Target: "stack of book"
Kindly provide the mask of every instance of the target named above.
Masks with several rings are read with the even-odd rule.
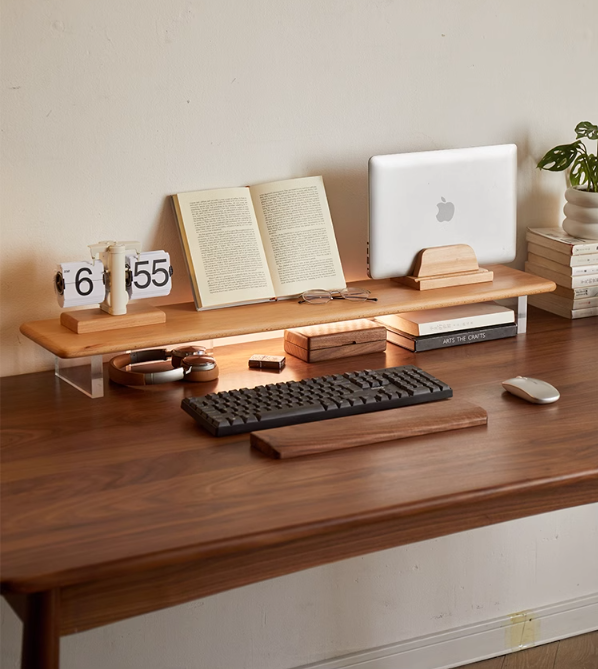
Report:
[[[517,332],[514,310],[489,302],[409,312],[377,317],[373,319],[387,328],[387,341],[412,351],[417,352],[515,336]]]
[[[573,319],[598,315],[598,240],[582,239],[567,236],[560,228],[529,228],[526,237],[528,244],[528,256],[525,265],[526,272],[552,280],[558,285],[554,292],[529,296],[528,300],[529,304],[566,318]]]

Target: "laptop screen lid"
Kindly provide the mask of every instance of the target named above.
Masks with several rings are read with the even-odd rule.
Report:
[[[417,253],[425,248],[457,244],[469,244],[473,249],[480,265],[509,262],[516,257],[516,203],[517,149],[514,144],[503,145],[374,156],[370,159],[368,171],[369,182],[368,275],[375,279],[398,277],[410,274]]]

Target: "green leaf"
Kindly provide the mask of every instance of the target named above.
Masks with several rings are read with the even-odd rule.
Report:
[[[576,188],[587,185],[587,190],[591,192],[598,192],[598,158],[591,154],[587,156],[579,156],[574,163],[569,176],[571,185]]]
[[[580,151],[580,147],[582,142],[579,140],[573,143],[561,145],[555,147],[546,153],[542,159],[538,163],[538,168],[553,171],[562,171],[568,168],[573,162]]]
[[[589,190],[594,192],[598,192],[598,156],[589,153],[588,160],[589,160],[591,173],[593,174],[593,189],[590,183]]]
[[[598,126],[586,121],[580,123],[575,127],[576,135],[578,139],[584,137],[594,140],[598,139]]]
[[[579,156],[572,165],[571,171],[569,177],[571,185],[575,188],[585,185],[588,181],[588,165],[585,156]]]

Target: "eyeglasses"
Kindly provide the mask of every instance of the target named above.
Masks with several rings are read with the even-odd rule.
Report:
[[[366,301],[377,301],[376,297],[370,297],[370,291],[366,289],[362,289],[354,287],[348,287],[338,291],[331,291],[320,289],[313,289],[306,291],[302,294],[302,298],[298,303],[324,304],[334,299],[344,299],[357,302]]]

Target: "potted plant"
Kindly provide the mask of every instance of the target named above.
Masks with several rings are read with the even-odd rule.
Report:
[[[583,238],[598,239],[598,156],[589,152],[583,139],[598,141],[598,126],[586,121],[577,124],[575,128],[576,134],[576,141],[570,144],[559,145],[548,151],[538,163],[538,168],[553,171],[562,171],[570,168],[569,175],[569,182],[570,186],[565,193],[566,202],[564,209],[565,218],[562,225],[563,229],[571,236]]]

